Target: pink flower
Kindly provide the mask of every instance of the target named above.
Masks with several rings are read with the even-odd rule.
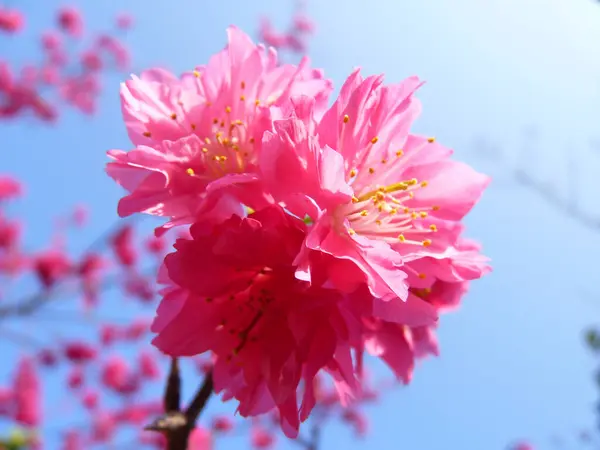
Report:
[[[97,349],[91,345],[81,341],[74,341],[65,343],[63,350],[65,357],[70,361],[74,363],[87,363],[93,360],[97,357],[98,353]]]
[[[134,234],[133,226],[126,224],[117,231],[111,238],[111,246],[119,264],[126,267],[131,267],[135,265],[138,257],[136,248],[135,248],[133,240]]]
[[[15,420],[24,425],[34,427],[39,425],[41,421],[41,384],[35,366],[34,360],[30,358],[23,358],[19,363],[14,380],[15,408]]]
[[[208,430],[201,428],[194,428],[189,438],[188,443],[188,450],[212,450],[212,439],[211,435]]]
[[[263,132],[271,127],[271,117],[281,115],[280,109],[289,107],[290,96],[302,93],[315,97],[319,105],[325,105],[331,86],[319,71],[309,69],[307,58],[298,67],[290,65],[278,66],[275,52],[256,45],[236,27],[228,29],[229,44],[224,50],[211,58],[206,66],[198,66],[193,73],[186,73],[180,79],[161,69],[147,71],[125,83],[121,92],[123,112],[130,138],[137,147],[131,151],[112,150],[107,153],[114,160],[107,165],[107,173],[130,193],[119,201],[118,213],[123,217],[140,212],[172,218],[165,228],[176,224],[191,223],[199,213],[218,222],[227,219],[232,213],[243,214],[240,202],[256,208],[269,200],[261,188],[255,173]]]
[[[0,175],[0,201],[10,200],[21,196],[23,191],[21,183],[14,178],[8,175]]]
[[[35,257],[33,262],[35,272],[42,284],[46,288],[51,288],[65,277],[70,274],[72,267],[71,262],[66,254],[58,250],[49,250],[39,254]]]
[[[319,121],[314,118],[311,98],[305,97],[295,99],[295,113],[291,118],[275,122],[274,132],[265,132],[260,164],[265,184],[277,200],[284,203],[289,211],[311,224],[303,250],[295,261],[299,266],[297,277],[311,282],[332,281],[338,288],[350,292],[361,282],[366,282],[375,297],[385,299],[377,307],[385,317],[392,313],[398,303],[386,300],[394,297],[412,303],[413,313],[423,316],[432,316],[432,308],[409,295],[409,287],[430,288],[437,279],[455,282],[478,278],[490,269],[476,252],[458,250],[457,241],[462,228],[459,222],[478,200],[490,180],[464,164],[450,160],[451,151],[430,139],[409,134],[410,127],[420,109],[412,93],[422,84],[417,78],[410,78],[397,85],[383,86],[381,76],[362,78],[357,70],[346,81],[337,100]]]
[[[21,224],[16,221],[11,221],[2,217],[0,214],[0,248],[5,250],[10,249],[16,247],[19,241],[20,236],[21,232]]]
[[[72,7],[64,7],[59,10],[58,17],[58,24],[61,29],[67,33],[75,37],[80,37],[83,31],[83,19],[81,14],[76,8]]]
[[[4,9],[0,5],[0,30],[2,30],[10,33],[14,33],[19,31],[23,28],[24,24],[24,19],[23,14],[16,10]]]
[[[254,213],[250,218],[233,217],[220,226],[212,229],[199,222],[191,227],[192,240],[178,240],[175,245],[177,251],[167,256],[165,262],[168,275],[176,285],[165,292],[152,329],[158,334],[152,342],[162,351],[171,355],[189,356],[211,351],[216,355],[214,371],[216,391],[224,391],[226,397],[236,397],[240,402],[239,411],[242,416],[256,415],[277,407],[280,412],[282,429],[289,436],[297,436],[299,421],[307,418],[316,401],[312,389],[304,389],[300,411],[297,402],[297,392],[301,379],[308,386],[320,370],[325,369],[334,376],[341,389],[351,390],[356,384],[352,367],[351,341],[358,342],[360,335],[350,336],[351,331],[360,332],[356,327],[352,328],[351,312],[343,311],[344,299],[337,291],[314,287],[294,278],[293,260],[304,237],[304,224],[275,206]]]
[[[105,363],[102,370],[102,383],[108,388],[116,392],[122,392],[123,389],[128,383],[132,374],[131,370],[124,359],[116,356],[111,356]]]

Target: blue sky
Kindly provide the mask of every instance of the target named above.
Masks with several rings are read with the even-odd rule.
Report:
[[[474,284],[460,311],[443,318],[439,333],[442,355],[419,366],[411,386],[393,391],[370,414],[372,432],[366,444],[335,425],[326,433],[323,447],[438,450],[503,450],[511,440],[526,436],[543,449],[550,448],[553,435],[570,437],[581,428],[594,426],[593,412],[596,393],[591,379],[595,361],[582,346],[582,328],[597,322],[600,306],[600,290],[597,279],[600,230],[588,230],[513,181],[511,171],[517,165],[539,180],[550,184],[558,196],[568,195],[574,184],[581,208],[598,213],[600,155],[593,147],[600,139],[598,126],[600,115],[600,58],[596,57],[600,40],[600,6],[589,0],[440,0],[433,2],[394,0],[331,0],[309,3],[309,10],[319,27],[310,49],[314,66],[323,67],[338,87],[353,67],[362,66],[365,73],[384,73],[390,82],[415,74],[428,81],[419,95],[425,108],[415,128],[456,149],[456,156],[495,176],[494,182],[468,221],[471,236],[481,240],[494,265],[494,274]],[[83,247],[115,220],[119,191],[103,172],[107,148],[130,148],[119,113],[118,86],[121,75],[107,76],[100,111],[93,119],[67,112],[57,127],[48,127],[31,120],[0,124],[0,171],[13,173],[26,182],[29,194],[14,210],[27,220],[27,243],[32,247],[45,243],[50,235],[49,219],[80,202],[91,204],[94,223],[73,240],[74,249]],[[178,72],[202,63],[225,43],[225,28],[232,23],[253,34],[260,14],[268,12],[276,23],[285,26],[293,6],[287,0],[211,2],[177,0],[169,2],[130,0],[121,4],[135,14],[137,25],[127,38],[133,50],[136,70],[160,63]],[[22,62],[36,54],[35,31],[49,26],[56,0],[22,0],[13,4],[26,11],[29,22],[27,37],[0,40],[0,53],[11,61]],[[117,2],[81,2],[91,29],[110,24]],[[9,344],[0,344],[2,351],[12,355]],[[119,299],[114,297],[113,311],[120,311]],[[246,448],[240,440],[229,448]]]

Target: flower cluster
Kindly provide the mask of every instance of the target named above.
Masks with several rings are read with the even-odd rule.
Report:
[[[174,252],[166,256],[158,280],[165,285],[152,329],[157,334],[153,342],[162,351],[172,356],[212,355],[215,390],[238,401],[241,416],[254,416],[277,409],[282,430],[290,437],[297,436],[300,423],[308,418],[316,403],[315,378],[325,373],[332,379],[343,405],[360,396],[363,356],[368,353],[382,359],[402,382],[410,382],[416,358],[438,353],[435,332],[439,314],[458,305],[470,282],[491,270],[476,243],[464,238],[461,220],[477,202],[490,179],[464,164],[450,159],[452,151],[430,138],[411,134],[410,129],[421,108],[413,93],[423,84],[415,76],[393,85],[384,85],[382,76],[363,77],[358,69],[349,76],[331,107],[327,107],[332,84],[304,58],[298,66],[278,64],[276,51],[254,43],[236,27],[228,29],[228,46],[194,71],[177,77],[161,70],[150,70],[124,83],[121,94],[124,118],[134,150],[109,150],[108,174],[129,192],[117,205],[121,217],[140,212],[169,218],[156,232],[160,234],[177,225],[189,226],[189,235],[176,240]]]
[[[102,90],[101,81],[102,73],[113,69],[122,70],[129,68],[130,55],[119,34],[131,27],[132,18],[124,13],[116,17],[116,31],[99,34],[76,55],[70,54],[76,44],[82,44],[86,36],[83,15],[74,7],[62,7],[56,13],[56,29],[46,31],[40,35],[40,43],[43,53],[42,63],[38,65],[26,65],[18,70],[0,56],[0,119],[14,119],[31,112],[36,118],[48,122],[56,120],[59,114],[59,104],[65,102],[85,114],[93,114],[96,110],[98,98]],[[7,9],[0,6],[0,30],[13,34],[18,33],[24,26],[24,17],[17,9]]]

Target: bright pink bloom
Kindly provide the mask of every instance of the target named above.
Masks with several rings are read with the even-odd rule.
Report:
[[[192,432],[189,438],[188,443],[188,450],[212,450],[212,439],[211,435],[208,430],[201,428],[196,427]]]
[[[211,58],[206,66],[198,66],[193,73],[186,73],[180,79],[161,69],[147,71],[125,83],[121,92],[123,112],[130,138],[137,148],[131,151],[112,150],[107,153],[114,160],[107,165],[107,173],[130,193],[119,201],[118,212],[122,217],[140,212],[172,218],[166,226],[192,222],[199,213],[220,222],[233,213],[242,214],[240,202],[256,209],[269,199],[260,188],[255,172],[263,134],[271,125],[271,118],[281,116],[280,108],[288,108],[291,96],[302,93],[316,98],[319,105],[324,106],[332,85],[319,71],[308,68],[308,60],[304,59],[298,67],[291,65],[278,65],[276,53],[256,45],[241,31],[233,27],[228,30],[229,44],[225,49]]]
[[[46,288],[50,288],[60,281],[71,272],[72,268],[71,261],[65,253],[59,250],[49,250],[35,256],[33,263],[35,272],[42,284]]]
[[[0,30],[2,30],[10,33],[14,33],[19,31],[23,28],[24,24],[24,18],[21,12],[13,9],[5,9],[0,5]]]
[[[24,425],[34,427],[39,425],[41,421],[41,384],[35,366],[34,360],[30,358],[23,358],[19,363],[14,380],[15,408],[15,420]]]
[[[0,215],[0,249],[10,249],[14,247],[18,244],[21,232],[21,226],[19,222],[13,221],[6,219]]]
[[[105,363],[102,370],[102,383],[108,388],[116,392],[122,392],[123,388],[127,385],[132,374],[131,370],[127,363],[123,358],[116,356],[111,356]]]
[[[58,24],[61,29],[67,33],[75,37],[80,37],[83,31],[83,19],[81,14],[76,8],[72,7],[64,7],[59,10],[58,17]]]
[[[360,335],[348,336],[356,328],[349,312],[344,310],[344,299],[338,291],[315,287],[294,278],[294,268],[291,264],[304,238],[304,224],[286,213],[275,205],[259,211],[244,219],[235,216],[214,229],[198,222],[191,227],[192,240],[178,240],[175,245],[177,251],[167,256],[165,262],[168,275],[177,286],[166,290],[152,329],[158,334],[153,343],[164,352],[173,355],[188,356],[211,351],[216,355],[214,374],[216,392],[225,391],[225,397],[235,397],[240,401],[239,412],[243,417],[264,413],[275,406],[279,409],[282,429],[289,436],[296,436],[300,421],[307,418],[316,401],[312,389],[304,389],[300,410],[297,404],[297,393],[301,379],[309,387],[320,370],[325,369],[333,375],[339,388],[349,392],[356,384],[352,362],[351,345],[360,339]]]
[[[23,191],[21,183],[14,178],[8,175],[0,175],[0,201],[10,200],[21,196]]]
[[[461,252],[455,247],[462,228],[459,222],[479,199],[490,179],[466,165],[449,159],[451,151],[430,139],[409,134],[410,126],[421,108],[412,93],[422,84],[415,76],[395,85],[383,86],[381,75],[363,79],[356,70],[344,84],[337,100],[319,121],[313,116],[313,102],[309,97],[295,98],[295,112],[291,118],[275,122],[275,133],[265,132],[260,164],[265,183],[276,200],[283,202],[288,210],[311,224],[303,250],[294,263],[299,264],[298,277],[311,282],[331,281],[339,288],[351,292],[360,282],[366,282],[374,296],[386,300],[375,306],[384,317],[395,316],[398,302],[386,301],[390,297],[411,303],[412,313],[424,318],[433,316],[433,308],[409,295],[408,287],[430,288],[437,278],[455,282],[478,278],[489,270],[479,255],[471,251]]]
[[[70,361],[74,363],[86,363],[91,361],[96,358],[98,353],[96,348],[91,345],[81,341],[76,341],[72,342],[69,342],[64,345],[63,351],[66,358]]]
[[[111,239],[111,246],[119,264],[128,267],[134,266],[136,264],[138,255],[133,241],[134,231],[133,227],[127,223],[117,231]]]

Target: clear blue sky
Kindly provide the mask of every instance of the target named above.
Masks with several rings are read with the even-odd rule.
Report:
[[[353,66],[362,66],[366,73],[384,72],[390,82],[415,73],[428,81],[420,94],[425,109],[416,129],[456,149],[457,155],[496,177],[494,183],[468,220],[471,236],[483,241],[486,253],[493,259],[494,273],[474,285],[461,310],[443,319],[440,331],[441,357],[421,364],[410,387],[396,390],[370,413],[372,432],[366,444],[336,426],[327,431],[323,447],[438,450],[501,450],[513,439],[526,436],[543,448],[550,448],[552,435],[570,436],[582,427],[593,426],[596,394],[591,378],[595,362],[582,346],[581,329],[597,320],[600,309],[597,256],[600,251],[600,232],[591,232],[511,181],[509,166],[526,152],[528,169],[536,177],[550,182],[560,196],[568,192],[565,168],[570,158],[575,159],[581,205],[600,214],[598,174],[600,160],[589,144],[599,138],[600,6],[589,0],[439,0],[435,2],[393,0],[310,1],[310,11],[320,27],[311,49],[314,66],[323,67],[338,87]],[[98,115],[91,119],[72,113],[66,114],[58,127],[48,127],[29,121],[0,125],[0,171],[14,173],[28,184],[28,197],[14,210],[27,218],[27,242],[34,248],[49,237],[48,219],[81,201],[90,205],[96,221],[73,242],[81,248],[114,220],[119,191],[103,172],[106,149],[130,147],[119,115],[118,76],[106,78],[106,91]],[[187,0],[159,1],[130,0],[121,3],[136,15],[136,27],[129,37],[137,69],[160,63],[177,71],[188,70],[224,46],[226,26],[233,23],[253,34],[260,14],[267,11],[278,24],[285,25],[292,7],[288,0],[209,2]],[[48,25],[56,0],[24,0],[13,3],[28,12],[30,39],[0,39],[0,54],[13,61],[26,61],[34,52],[33,30]],[[92,29],[110,22],[118,2],[81,2]],[[502,149],[503,156],[483,154],[482,139]],[[524,127],[534,127],[538,138],[527,144],[521,135]],[[242,442],[227,448],[246,448]]]

